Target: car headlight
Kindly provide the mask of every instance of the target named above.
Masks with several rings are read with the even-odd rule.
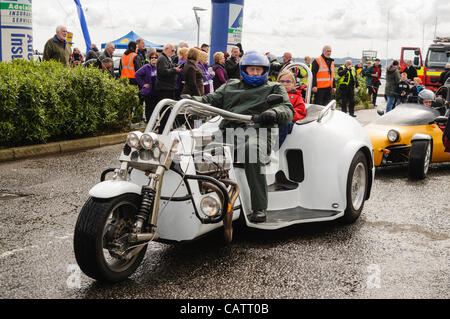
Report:
[[[151,149],[157,137],[152,134],[144,133],[140,138],[140,143],[143,148],[147,150]]]
[[[132,132],[127,135],[126,143],[129,147],[137,149],[141,148],[140,147],[140,138],[142,134],[140,131],[135,131],[133,132]]]
[[[211,196],[206,196],[201,200],[200,205],[201,210],[203,214],[207,217],[212,217],[218,214],[220,209],[220,205],[219,201],[215,198]]]
[[[387,135],[388,140],[392,143],[395,142],[397,142],[399,139],[399,132],[398,132],[395,130],[390,130]]]

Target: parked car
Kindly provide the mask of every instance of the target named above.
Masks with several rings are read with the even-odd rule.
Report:
[[[374,163],[376,167],[383,167],[397,165],[408,165],[408,174],[411,179],[422,179],[426,177],[430,163],[446,162],[450,162],[450,154],[444,152],[444,146],[442,141],[443,129],[448,117],[443,115],[447,113],[448,108],[445,103],[441,103],[434,107],[428,107],[421,104],[412,104],[409,103],[396,106],[395,109],[383,115],[373,122],[365,126],[374,148]],[[445,89],[442,93],[449,90]]]

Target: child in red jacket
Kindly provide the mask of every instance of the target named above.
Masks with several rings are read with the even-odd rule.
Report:
[[[286,137],[292,130],[294,122],[304,118],[306,115],[306,111],[305,104],[302,97],[301,89],[297,89],[294,75],[291,71],[287,70],[280,73],[277,80],[280,83],[284,86],[287,92],[295,112],[294,117],[291,123],[283,126],[279,126],[279,146],[280,148]]]

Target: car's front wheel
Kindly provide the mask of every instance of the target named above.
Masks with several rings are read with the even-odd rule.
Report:
[[[350,166],[347,179],[347,187],[346,191],[347,197],[347,205],[342,221],[349,224],[355,222],[359,217],[362,211],[366,197],[368,185],[368,166],[366,157],[362,151],[358,151],[355,155]]]
[[[420,140],[412,142],[410,153],[409,161],[408,174],[410,178],[415,179],[424,179],[428,171],[431,160],[431,142],[427,140]]]

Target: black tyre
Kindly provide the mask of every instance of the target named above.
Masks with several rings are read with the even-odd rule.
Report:
[[[431,158],[431,142],[426,140],[416,141],[412,142],[409,159],[408,176],[412,179],[424,179],[428,171]]]
[[[347,187],[346,191],[347,199],[347,206],[341,221],[347,224],[354,223],[359,217],[362,211],[366,197],[368,185],[368,166],[366,157],[362,151],[358,151],[355,155],[350,166],[347,179]]]
[[[139,207],[140,200],[140,196],[135,194],[125,194],[109,199],[104,199],[90,198],[83,207],[80,213],[76,224],[74,236],[74,251],[77,262],[82,271],[91,278],[101,281],[110,282],[116,282],[124,280],[132,274],[140,264],[145,255],[147,245],[143,246],[142,250],[128,260],[124,260],[114,256],[109,250],[105,248],[106,236],[113,236],[118,237],[130,231]]]

